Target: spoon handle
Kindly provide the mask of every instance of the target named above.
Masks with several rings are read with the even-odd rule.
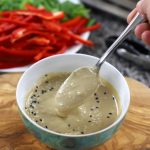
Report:
[[[116,49],[126,38],[130,32],[134,29],[135,29],[136,26],[140,23],[141,23],[145,21],[144,16],[140,15],[142,14],[137,13],[130,23],[126,28],[116,40],[108,49],[102,56],[98,62],[97,61],[96,66],[98,69],[99,70],[104,61],[113,53]]]

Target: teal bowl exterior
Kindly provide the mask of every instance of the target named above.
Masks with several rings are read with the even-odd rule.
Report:
[[[20,111],[20,114],[22,119],[24,123],[24,124],[28,130],[44,143],[50,147],[59,150],[85,150],[89,149],[93,147],[95,147],[102,144],[113,136],[116,131],[117,131],[121,124],[123,120],[122,120],[117,124],[113,127],[103,132],[95,134],[89,136],[73,137],[67,137],[59,135],[58,135],[42,130],[30,122]]]

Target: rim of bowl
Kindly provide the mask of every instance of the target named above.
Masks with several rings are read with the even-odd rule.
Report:
[[[97,57],[84,54],[58,54],[60,55],[56,55],[45,58],[37,62],[28,68],[23,74],[19,80],[18,84],[17,85],[16,94],[16,98],[17,104],[19,108],[19,109],[23,115],[24,115],[26,119],[38,128],[39,128],[44,131],[49,133],[52,134],[65,137],[75,137],[73,138],[81,137],[85,137],[99,134],[106,131],[110,129],[119,123],[125,116],[128,110],[130,103],[130,92],[129,87],[127,83],[127,82],[122,74],[112,65],[105,61],[104,63],[108,65],[108,66],[113,68],[116,72],[120,74],[123,80],[126,87],[127,87],[127,91],[129,95],[129,98],[127,106],[125,110],[124,111],[122,110],[120,115],[112,124],[105,128],[101,130],[94,132],[86,134],[79,135],[67,134],[60,133],[53,131],[49,129],[45,129],[45,128],[39,125],[30,118],[27,114],[24,109],[20,106],[18,101],[19,101],[18,95],[19,95],[18,90],[24,77],[25,76],[26,76],[31,69],[32,71],[32,68],[38,64],[50,59],[53,59],[55,57],[60,57],[73,55],[79,57],[85,57],[97,60],[100,58]]]

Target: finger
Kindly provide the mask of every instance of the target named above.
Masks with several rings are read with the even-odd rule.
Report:
[[[148,0],[140,0],[137,5],[136,7],[138,12],[140,12],[146,19],[147,20],[148,20],[150,24],[150,12],[149,14],[150,6],[150,1]]]
[[[141,36],[143,41],[145,41],[143,42],[150,46],[150,30],[145,31],[143,34],[142,32],[142,36]]]
[[[145,0],[141,0],[137,3],[136,7],[138,12],[141,12],[139,13],[144,14],[143,9],[143,1]]]
[[[137,8],[133,9],[130,13],[127,18],[127,22],[130,23],[132,19],[133,19],[137,12]]]
[[[150,25],[147,23],[142,23],[138,25],[135,30],[135,34],[140,40],[142,35],[146,30],[150,30]]]

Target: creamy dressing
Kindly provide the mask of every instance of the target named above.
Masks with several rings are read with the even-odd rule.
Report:
[[[69,112],[65,118],[58,116],[58,105],[55,98],[58,91],[66,79],[71,73],[51,73],[41,78],[37,84],[28,95],[25,105],[25,109],[27,113],[35,122],[43,127],[59,133],[70,134],[83,134],[95,132],[107,127],[111,124],[116,120],[120,113],[119,99],[116,92],[112,86],[107,82],[103,85],[98,86],[98,88],[92,94],[86,93],[88,96],[83,95],[83,97],[79,97],[78,104],[74,103],[74,101],[63,103],[67,105],[73,104],[77,106],[71,106],[72,109],[70,111],[69,107],[64,106]],[[78,92],[84,91],[84,87],[80,86],[82,87]],[[88,75],[87,78],[91,78]],[[98,85],[92,85],[95,87]],[[85,98],[84,100],[81,98]],[[76,83],[75,84],[76,87]]]
[[[55,101],[57,112],[59,116],[66,117],[70,112],[71,111],[77,107],[85,103],[85,100],[89,100],[87,98],[91,96],[96,90],[98,87],[100,82],[99,81],[98,75],[95,68],[85,67],[83,68],[81,68],[77,69],[71,73],[71,74],[64,82],[61,86],[56,94]]]

